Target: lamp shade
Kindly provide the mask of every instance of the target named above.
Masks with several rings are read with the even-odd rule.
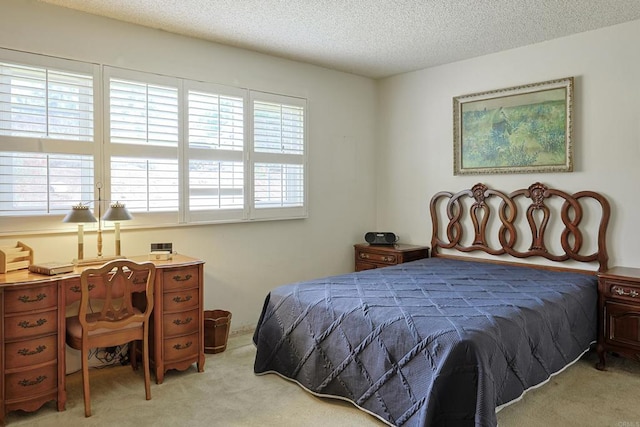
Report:
[[[111,204],[109,208],[104,215],[102,219],[106,221],[124,221],[133,219],[132,215],[128,211],[125,207],[125,205],[118,202]]]
[[[68,223],[83,223],[96,222],[97,220],[89,209],[89,207],[85,205],[80,204],[72,207],[72,210],[64,217],[63,222]]]

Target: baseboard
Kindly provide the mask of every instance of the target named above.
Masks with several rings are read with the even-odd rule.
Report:
[[[240,335],[244,334],[253,333],[255,329],[256,325],[247,325],[237,328],[233,328],[229,331],[229,335],[232,336]]]

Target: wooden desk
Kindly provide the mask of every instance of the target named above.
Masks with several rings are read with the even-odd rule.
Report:
[[[32,273],[25,269],[0,275],[0,400],[0,425],[4,425],[5,414],[14,410],[35,411],[48,401],[55,400],[59,411],[65,410],[66,401],[65,374],[65,307],[80,299],[80,273],[89,266],[77,267],[72,273],[53,276],[46,276]],[[157,268],[154,291],[154,309],[152,315],[150,345],[151,364],[158,384],[163,382],[165,372],[170,369],[186,370],[195,362],[199,372],[204,372],[203,293],[203,261],[182,255],[175,255],[171,261],[153,261]],[[129,258],[139,262],[148,260],[147,256]]]

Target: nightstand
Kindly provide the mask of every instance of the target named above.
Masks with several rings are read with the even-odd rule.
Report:
[[[383,245],[355,244],[355,271],[360,271],[394,265],[429,257],[429,248],[424,246],[411,245],[405,244]]]
[[[598,274],[598,325],[599,329],[597,351],[600,359],[595,368],[602,370],[606,369],[605,353],[609,351],[614,352],[626,357],[640,361],[640,268],[614,267],[606,271]]]

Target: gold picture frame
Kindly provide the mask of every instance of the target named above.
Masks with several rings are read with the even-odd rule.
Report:
[[[572,118],[574,77],[568,77],[559,79],[502,89],[453,97],[454,123],[454,175],[477,174],[563,172],[573,172]]]

